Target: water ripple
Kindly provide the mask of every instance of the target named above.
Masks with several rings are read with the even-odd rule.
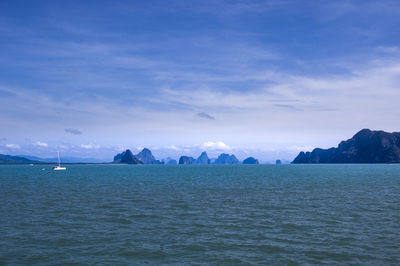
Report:
[[[87,264],[125,265],[166,264],[176,265],[189,264],[201,265],[218,264],[226,265],[237,264],[253,265],[278,264],[288,265],[307,264],[341,265],[345,264],[400,265],[400,165],[297,165],[221,166],[80,166],[69,166],[66,172],[42,171],[40,166],[0,166],[0,264],[22,265]]]

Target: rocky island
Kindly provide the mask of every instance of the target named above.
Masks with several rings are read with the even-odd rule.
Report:
[[[253,157],[249,157],[247,158],[244,160],[243,160],[242,164],[259,164],[259,161]]]
[[[127,149],[125,152],[118,154],[114,157],[113,163],[130,164],[143,164],[143,162],[137,159],[137,157],[132,154],[131,150]]]
[[[350,139],[343,141],[335,148],[323,149],[317,148],[310,152],[302,152],[296,157],[292,163],[296,164],[319,163],[400,163],[400,132],[396,132],[390,133],[382,131],[374,131],[367,129],[363,129],[357,133]]]
[[[181,156],[179,160],[179,164],[181,165],[185,165],[192,164],[196,161],[195,160],[193,157],[187,156]]]
[[[224,153],[223,153],[218,156],[219,157],[215,160],[215,164],[238,164],[240,163],[238,159],[237,159],[235,155],[231,155]]]
[[[146,148],[144,148],[141,152],[136,155],[136,158],[143,162],[143,164],[161,164],[161,162],[160,161],[155,159],[155,158],[150,150]]]
[[[197,158],[196,163],[197,164],[210,164],[210,160],[206,152],[202,152],[200,156]]]
[[[142,151],[136,155],[132,155],[134,154],[128,149],[122,153],[118,154],[114,157],[113,163],[134,164],[163,164],[158,160],[156,160],[152,153],[149,149],[145,148]]]

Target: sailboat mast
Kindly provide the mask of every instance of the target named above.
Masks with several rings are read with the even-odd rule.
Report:
[[[58,162],[60,168],[60,161],[59,150],[58,152]]]

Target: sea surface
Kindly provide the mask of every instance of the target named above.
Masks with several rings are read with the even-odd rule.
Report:
[[[342,265],[352,264],[375,265],[400,265],[400,165],[238,165],[234,166],[212,165],[207,166],[97,165],[67,165],[67,171],[51,171],[50,166],[34,165],[4,166],[0,167],[0,265],[64,265],[68,264],[131,265],[155,265],[164,264],[187,265],[247,265],[256,264],[298,265],[311,264]]]

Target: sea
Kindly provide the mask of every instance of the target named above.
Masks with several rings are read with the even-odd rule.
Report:
[[[356,165],[188,165],[184,166],[154,165],[67,165],[67,171],[52,171],[50,165],[0,165],[0,265],[254,265],[400,265],[400,164],[374,165],[360,164]]]

